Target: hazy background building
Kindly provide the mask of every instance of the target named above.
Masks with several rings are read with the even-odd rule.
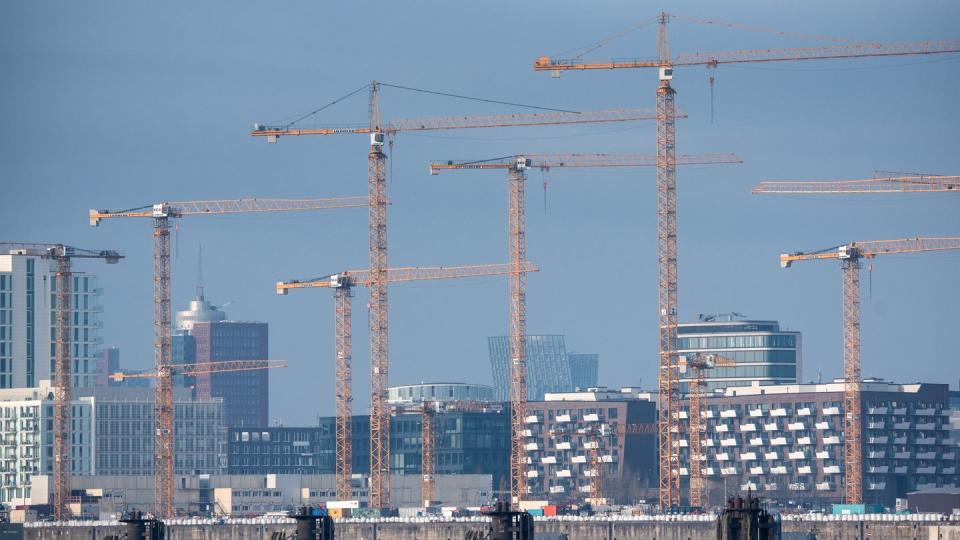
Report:
[[[795,383],[800,380],[802,364],[802,341],[800,332],[781,330],[778,321],[760,320],[749,320],[737,313],[714,315],[701,315],[697,322],[678,324],[678,355],[693,355],[697,353],[714,353],[734,360],[737,365],[733,367],[717,367],[705,371],[706,390],[755,384],[778,384]],[[691,375],[689,371],[681,374],[681,393],[687,393]]]
[[[205,300],[202,285],[197,286],[197,295],[190,303],[189,309],[177,312],[172,354],[174,363],[189,364],[200,364],[231,360],[265,360],[269,358],[268,323],[228,320],[226,313]],[[266,426],[269,422],[269,370],[256,370],[205,374],[194,377],[179,377],[178,384],[191,388],[196,399],[224,398],[226,424],[231,427],[254,426]]]
[[[597,377],[599,358],[598,354],[567,353],[564,335],[527,335],[527,346],[528,400],[542,400],[547,392],[565,392],[597,386]],[[510,351],[509,336],[496,336],[487,338],[494,386],[494,398],[499,401],[509,401],[510,375]]]
[[[54,302],[56,291],[51,261],[37,256],[0,254],[0,388],[27,388],[37,386],[39,381],[51,379],[53,360],[55,356],[54,323]],[[105,381],[102,364],[100,315],[102,311],[100,300],[102,292],[94,275],[75,272],[73,276],[72,330],[73,387],[91,387]]]

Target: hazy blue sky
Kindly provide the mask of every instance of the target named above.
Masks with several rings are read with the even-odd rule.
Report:
[[[322,197],[366,194],[366,139],[361,136],[285,138],[274,146],[246,135],[252,123],[285,118],[323,104],[371,80],[575,110],[654,106],[656,73],[637,70],[564,74],[558,81],[531,68],[535,56],[563,53],[651,20],[660,10],[798,33],[826,35],[856,41],[959,39],[960,4],[953,2],[688,2],[678,6],[617,2],[164,2],[4,2],[0,4],[1,130],[0,235],[4,240],[53,242],[123,250],[128,258],[117,266],[81,265],[103,277],[104,345],[120,346],[124,365],[146,368],[152,364],[152,244],[149,221],[118,221],[87,227],[88,208],[127,208],[165,200],[252,197]],[[749,188],[763,178],[861,178],[878,169],[957,174],[960,169],[960,55],[724,67],[716,70],[716,120],[711,124],[707,69],[677,69],[677,104],[690,115],[678,125],[678,152],[737,152],[744,165],[685,168],[679,172],[680,317],[734,310],[804,332],[804,379],[840,375],[840,280],[836,263],[806,263],[781,271],[776,258],[781,251],[820,249],[853,240],[960,234],[960,195],[811,198],[751,196]],[[656,360],[656,203],[654,170],[550,171],[545,212],[542,174],[531,173],[528,186],[528,255],[543,271],[529,277],[529,333],[566,333],[568,349],[601,353],[600,383],[653,385]],[[288,424],[311,424],[317,414],[332,414],[332,298],[328,291],[301,291],[282,298],[273,293],[276,279],[321,275],[367,265],[366,212],[344,209],[324,213],[183,219],[176,237],[173,309],[182,309],[194,292],[197,244],[203,243],[208,299],[228,306],[232,318],[270,322],[271,356],[289,361],[292,368],[272,373],[271,416]],[[500,263],[507,260],[506,186],[501,173],[426,174],[430,159],[485,158],[523,152],[655,152],[653,124],[466,131],[400,136],[390,164],[390,265]],[[871,300],[863,274],[863,374],[902,381],[957,381],[960,344],[960,253],[884,257],[874,261]],[[490,383],[486,337],[507,332],[507,280],[408,284],[390,288],[391,382],[448,380]],[[677,21],[670,26],[673,52],[818,45],[824,42]],[[381,98],[385,118],[515,112],[519,109],[387,89]],[[355,410],[368,410],[366,291],[357,291],[354,320]],[[655,29],[650,25],[587,55],[591,58],[655,55]],[[366,121],[367,106],[361,94],[318,116],[317,122]]]

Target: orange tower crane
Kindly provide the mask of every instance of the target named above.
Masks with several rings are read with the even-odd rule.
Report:
[[[763,181],[751,191],[756,194],[851,194],[874,193],[919,193],[952,192],[960,193],[960,176],[918,175],[898,175],[896,176],[884,176],[866,179],[822,181],[776,180]]]
[[[653,68],[659,71],[659,84],[656,92],[658,179],[658,257],[659,323],[658,410],[660,415],[659,452],[659,503],[662,508],[680,505],[679,454],[672,435],[677,432],[679,401],[676,349],[678,316],[677,281],[675,138],[675,91],[671,85],[674,68],[681,66],[704,66],[714,68],[722,64],[728,64],[935,54],[960,52],[960,41],[944,41],[891,44],[870,43],[806,48],[783,48],[685,54],[671,57],[668,42],[667,25],[671,16],[662,12],[658,19],[657,60],[636,59],[596,62],[539,57],[534,62],[534,71],[549,71],[557,78],[561,71],[633,68]],[[845,501],[849,503],[860,503],[860,499]]]
[[[374,274],[368,270],[354,270],[315,279],[281,281],[276,284],[277,294],[286,295],[290,289],[313,288],[334,288],[335,351],[336,467],[337,497],[341,500],[351,499],[352,454],[352,287],[357,286],[369,287],[375,282]],[[513,270],[507,263],[448,267],[409,267],[391,268],[387,270],[386,277],[389,283],[506,275]],[[527,272],[536,272],[538,267],[526,261],[522,269]],[[390,504],[388,499],[384,504]]]
[[[510,287],[510,356],[512,360],[511,379],[511,494],[514,505],[519,503],[526,493],[525,456],[523,437],[526,395],[526,293],[525,274],[519,267],[525,259],[526,249],[525,224],[525,175],[528,168],[547,169],[557,167],[638,167],[657,165],[658,157],[634,154],[537,154],[511,156],[484,161],[458,162],[449,161],[430,164],[430,174],[437,174],[441,170],[468,170],[503,169],[508,171],[510,256],[515,269],[511,276]],[[732,154],[706,154],[702,155],[681,156],[675,160],[675,164],[741,163],[740,159]]]
[[[700,462],[704,459],[702,449],[702,420],[701,413],[704,395],[705,379],[705,371],[720,366],[732,367],[736,365],[735,360],[717,355],[704,353],[698,353],[690,358],[682,356],[678,358],[678,367],[682,369],[687,367],[694,371],[688,394],[689,400],[689,490],[688,506],[703,507],[703,478]]]
[[[115,251],[103,250],[87,250],[61,244],[33,244],[0,242],[0,251],[10,254],[36,256],[54,261],[55,267],[55,327],[54,394],[53,465],[53,507],[55,519],[59,521],[67,519],[69,512],[71,461],[70,443],[72,368],[72,331],[71,327],[72,297],[72,258],[90,258],[103,259],[109,264],[114,264],[124,257]]]
[[[117,218],[145,218],[153,220],[154,252],[154,352],[157,375],[155,413],[157,425],[155,445],[155,466],[156,514],[160,517],[173,517],[175,513],[173,484],[174,478],[174,443],[171,341],[171,307],[170,220],[189,216],[291,211],[306,211],[342,208],[367,207],[367,197],[347,197],[330,199],[246,199],[166,202],[125,210],[89,210],[90,226],[98,226],[101,220]]]
[[[841,266],[844,387],[844,428],[845,500],[862,500],[862,463],[861,440],[862,420],[861,405],[860,318],[860,259],[871,259],[879,255],[955,250],[960,250],[960,237],[918,237],[892,240],[858,241],[818,251],[780,254],[781,268],[789,268],[793,262],[812,260],[839,260]]]
[[[655,119],[653,110],[627,110],[623,109],[585,112],[571,112],[557,111],[545,113],[475,116],[396,120],[382,123],[379,96],[380,83],[373,81],[369,86],[369,125],[300,127],[291,123],[280,125],[255,124],[250,135],[265,138],[274,144],[282,136],[353,134],[366,134],[370,136],[370,147],[368,155],[369,231],[369,258],[372,277],[369,317],[371,358],[370,481],[370,506],[376,508],[388,508],[390,499],[390,428],[390,412],[386,402],[389,381],[387,306],[387,233],[386,156],[382,150],[386,137],[407,131],[421,131],[618,122]]]

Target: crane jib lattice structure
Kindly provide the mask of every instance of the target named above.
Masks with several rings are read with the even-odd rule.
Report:
[[[118,211],[93,209],[89,211],[90,226],[98,226],[101,220],[119,218],[143,218],[152,220],[154,243],[153,270],[154,288],[154,353],[157,378],[154,416],[156,421],[155,444],[155,514],[160,517],[173,517],[176,512],[174,501],[174,424],[171,343],[171,302],[170,221],[179,217],[293,211],[304,211],[364,207],[368,205],[366,196],[327,199],[242,199],[166,202]]]
[[[680,505],[679,448],[673,434],[678,432],[679,399],[676,348],[678,313],[677,288],[675,132],[675,91],[671,85],[674,69],[683,66],[705,66],[715,68],[724,64],[795,61],[952,53],[960,52],[960,41],[931,41],[895,44],[866,43],[837,46],[746,50],[670,55],[667,27],[671,15],[662,12],[658,17],[657,56],[656,60],[638,59],[589,62],[578,59],[559,59],[543,56],[536,58],[533,64],[534,71],[549,71],[557,78],[562,71],[650,68],[658,70],[659,80],[656,93],[658,177],[658,257],[659,325],[658,406],[660,430],[658,436],[659,470],[658,491],[660,508]],[[862,497],[858,495],[845,502],[860,504]]]
[[[920,175],[899,175],[897,176],[884,176],[867,179],[823,181],[778,180],[763,181],[751,191],[757,194],[851,194],[874,193],[928,193],[951,192],[960,193],[960,176]]]
[[[371,411],[370,430],[370,506],[376,508],[387,508],[390,500],[390,412],[387,401],[389,371],[387,309],[388,291],[387,269],[386,156],[382,149],[387,138],[402,132],[463,129],[517,127],[637,121],[654,119],[656,112],[648,109],[620,109],[597,111],[554,111],[541,113],[464,116],[383,121],[381,117],[380,98],[380,83],[374,81],[369,84],[369,122],[365,125],[360,124],[304,127],[295,124],[299,121],[278,125],[255,124],[250,136],[265,138],[271,144],[285,136],[357,134],[369,136],[370,144],[368,156],[368,192],[370,199],[368,231],[370,270],[373,281],[370,286]]]
[[[78,258],[91,259],[103,259],[109,264],[116,264],[124,256],[113,250],[88,250],[60,244],[40,244],[0,242],[0,252],[11,255],[34,256],[53,261],[55,266],[54,285],[55,289],[54,306],[55,333],[54,386],[53,472],[53,509],[55,520],[66,520],[69,515],[71,461],[70,443],[72,370],[72,259]]]
[[[813,252],[799,252],[779,255],[781,267],[788,268],[795,262],[811,260],[839,260],[841,269],[843,344],[844,394],[844,431],[845,501],[862,497],[862,421],[860,339],[860,289],[859,272],[862,258],[870,259],[880,255],[956,250],[960,250],[960,237],[919,237],[893,240],[861,241]]]
[[[636,167],[653,166],[658,163],[658,157],[638,154],[584,154],[524,154],[488,160],[461,162],[450,161],[430,163],[430,173],[437,174],[443,170],[506,170],[508,174],[509,204],[509,240],[511,263],[517,267],[525,260],[526,246],[525,219],[525,182],[527,169],[606,167]],[[511,425],[511,495],[513,503],[517,505],[527,492],[525,465],[526,461],[523,428],[527,395],[526,350],[526,292],[525,275],[518,270],[511,275],[510,290]],[[734,154],[706,154],[674,157],[674,165],[712,164],[719,163],[741,163],[740,159]]]
[[[277,294],[286,295],[290,289],[315,288],[329,288],[334,290],[335,349],[336,470],[337,497],[341,500],[352,499],[352,415],[352,289],[357,286],[370,287],[375,281],[374,274],[368,270],[352,270],[315,279],[281,281],[276,284]],[[487,264],[483,265],[437,267],[410,267],[388,268],[386,274],[387,283],[392,283],[505,275],[512,274],[512,266],[505,264]],[[524,272],[535,272],[539,269],[530,262],[525,262],[520,270]],[[433,495],[429,486],[423,490],[428,501]],[[424,472],[425,478],[432,480],[432,472]],[[433,419],[425,416],[424,421],[429,423]],[[425,462],[433,458],[425,455]]]

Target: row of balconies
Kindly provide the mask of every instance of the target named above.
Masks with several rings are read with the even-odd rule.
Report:
[[[776,483],[758,484],[754,482],[746,482],[740,486],[742,491],[761,491],[761,487],[767,491],[776,491],[780,489],[780,485]],[[820,491],[830,491],[834,489],[834,484],[828,481],[814,484],[813,489]],[[804,491],[812,489],[803,483],[791,483],[788,487],[789,490],[794,491]]]

